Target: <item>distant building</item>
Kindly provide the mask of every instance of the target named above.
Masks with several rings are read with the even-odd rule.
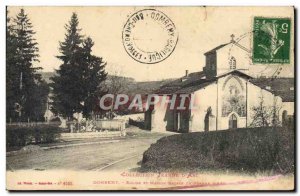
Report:
[[[266,78],[260,79],[254,78],[249,75],[249,58],[244,57],[250,54],[247,49],[237,43],[233,39],[231,42],[219,46],[209,51],[204,54],[206,59],[203,71],[187,74],[183,77],[162,86],[154,93],[162,96],[166,95],[170,97],[175,94],[177,95],[184,94],[193,95],[195,99],[194,104],[196,109],[189,109],[184,111],[175,109],[172,110],[168,107],[158,107],[154,106],[145,112],[145,128],[156,131],[169,131],[182,132],[205,131],[221,130],[235,128],[249,127],[253,121],[253,107],[258,105],[262,97],[267,108],[268,107],[277,106],[281,109],[278,111],[279,121],[289,117],[293,117],[294,111],[294,78]]]

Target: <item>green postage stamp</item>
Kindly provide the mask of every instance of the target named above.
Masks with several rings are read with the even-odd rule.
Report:
[[[254,17],[253,42],[253,63],[254,63],[285,64],[290,63],[290,46],[291,26],[291,22],[290,18],[272,18],[258,17]]]

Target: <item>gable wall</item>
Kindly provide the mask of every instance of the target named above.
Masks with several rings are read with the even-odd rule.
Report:
[[[246,120],[247,122],[245,111],[247,114],[247,109],[246,105],[247,101],[246,99],[247,91],[247,80],[241,77],[234,75],[228,75],[226,76],[218,79],[218,93],[219,97],[218,102],[218,124],[217,129],[220,130],[228,129],[229,127],[229,119],[233,113],[237,118],[237,127],[245,127],[246,125]],[[241,109],[237,110],[233,108],[231,112],[230,101],[235,98],[236,98],[238,97],[240,108],[244,108],[244,112],[241,112]],[[233,87],[232,91],[238,91],[236,95],[237,96],[231,96],[230,93],[230,88]]]
[[[230,71],[229,61],[232,55],[236,60],[236,69],[240,69],[244,71],[249,69],[249,59],[250,59],[247,53],[247,52],[233,44],[230,44],[218,50],[217,51],[217,75]]]
[[[196,109],[191,110],[191,123],[190,130],[195,131],[204,131],[205,125],[204,119],[208,108],[211,107],[212,111],[212,116],[209,120],[209,131],[218,130],[224,130],[229,128],[229,118],[234,114],[237,118],[237,127],[240,128],[244,127],[248,127],[252,124],[254,114],[253,107],[259,105],[259,97],[262,95],[264,98],[264,105],[269,108],[273,106],[275,99],[278,107],[282,107],[282,101],[280,97],[276,96],[270,92],[259,87],[251,83],[247,79],[237,76],[233,75],[229,75],[218,79],[218,81],[204,88],[199,90],[194,93],[196,99],[195,103]],[[233,98],[238,98],[238,107],[228,107],[231,109],[227,109],[230,102]],[[230,86],[236,86],[238,93],[236,96],[231,96],[229,92],[230,90]],[[279,111],[279,119],[281,122],[282,114],[281,116],[282,111]]]

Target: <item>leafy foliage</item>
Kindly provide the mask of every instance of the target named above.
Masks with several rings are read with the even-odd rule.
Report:
[[[276,97],[272,106],[267,106],[264,100],[263,94],[261,94],[261,95],[259,98],[259,103],[257,106],[253,106],[252,108],[253,114],[252,119],[254,120],[252,121],[250,126],[255,127],[261,127],[276,126],[280,125],[279,116],[279,112],[281,108],[277,102],[277,101]]]
[[[50,143],[55,141],[59,138],[60,134],[62,131],[59,127],[55,126],[47,125],[39,125],[35,126],[31,126],[27,127],[21,126],[7,126],[7,130],[6,139],[7,137],[6,143],[7,147],[21,147],[29,144]]]

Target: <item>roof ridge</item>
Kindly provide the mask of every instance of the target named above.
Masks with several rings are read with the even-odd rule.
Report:
[[[219,45],[216,47],[204,53],[205,56],[207,54],[215,51],[226,46],[232,42],[230,40],[230,42],[223,44]]]

